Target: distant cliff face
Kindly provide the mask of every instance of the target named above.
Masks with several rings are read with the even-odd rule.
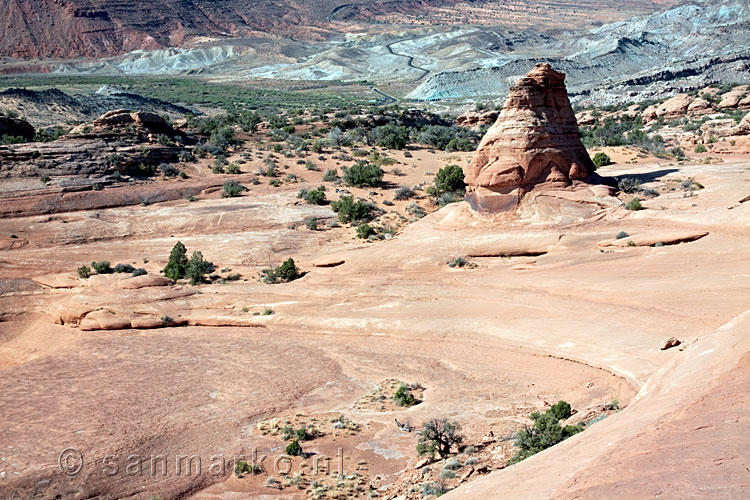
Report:
[[[107,57],[139,49],[154,49],[189,45],[193,42],[249,37],[285,36],[300,40],[319,40],[345,31],[344,26],[359,27],[375,24],[381,29],[392,25],[459,24],[479,24],[569,29],[594,20],[605,21],[655,9],[664,3],[672,3],[679,0],[621,0],[617,12],[609,11],[605,0],[559,0],[557,8],[539,9],[527,0],[354,0],[0,0],[0,55],[22,58],[42,58]],[[585,8],[591,12],[584,17],[577,13]]]
[[[304,36],[306,26],[315,22],[315,18],[308,18],[315,10],[333,2],[322,0],[307,1],[300,7],[287,0],[128,0],[0,0],[0,11],[5,14],[0,22],[0,55],[15,57],[106,57],[138,49],[154,49],[181,45],[190,38],[200,36],[221,38],[260,35],[267,33],[289,33]]]
[[[21,58],[36,58],[107,57],[139,49],[156,49],[183,45],[196,37],[220,39],[258,36],[283,35],[301,39],[315,40],[332,33],[331,24],[341,10],[344,18],[375,15],[392,9],[394,1],[384,4],[368,0],[116,0],[0,0],[0,11],[5,14],[0,22],[0,55]],[[438,5],[456,3],[461,0],[407,0],[400,2],[399,10],[405,12],[418,12],[433,4]],[[363,11],[365,4],[375,4]]]

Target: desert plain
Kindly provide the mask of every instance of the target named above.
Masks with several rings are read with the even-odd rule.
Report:
[[[282,422],[313,424],[322,434],[303,446],[312,455],[341,455],[347,479],[362,496],[374,491],[387,498],[409,494],[409,484],[419,484],[415,434],[396,427],[394,419],[416,426],[430,417],[448,417],[459,422],[482,463],[461,498],[489,498],[501,490],[514,497],[593,498],[605,488],[624,488],[623,496],[685,498],[700,490],[715,498],[739,498],[747,492],[747,407],[745,402],[750,264],[750,202],[750,164],[744,154],[731,154],[719,166],[648,161],[600,168],[600,175],[636,177],[661,194],[636,213],[620,207],[582,211],[535,201],[536,209],[510,217],[474,214],[464,202],[448,205],[407,226],[387,241],[361,241],[343,227],[311,232],[302,222],[310,216],[334,219],[329,208],[303,204],[296,196],[298,187],[253,186],[240,198],[221,198],[209,189],[197,199],[2,219],[3,246],[0,255],[4,270],[0,332],[3,490],[13,497],[116,498],[306,498],[312,479],[329,485],[328,495],[350,487],[328,475],[312,476],[312,460],[294,459],[290,476],[303,471],[301,486],[285,486],[272,461],[286,446],[273,427]],[[512,434],[524,425],[529,414],[561,399],[583,416],[615,400],[622,409],[567,441],[510,468],[501,467],[512,454]],[[221,285],[166,284],[157,278],[177,240],[244,278]],[[118,274],[77,278],[77,265],[104,259],[147,268],[149,279],[134,289]],[[230,468],[207,471],[213,457],[249,455],[253,450],[267,457],[264,474],[235,477]],[[392,155],[408,166],[397,183],[414,183],[442,166],[445,153],[414,152],[415,158]],[[270,285],[255,279],[259,271],[292,256],[305,276],[290,283]],[[420,386],[420,403],[405,410],[390,402],[395,380]],[[73,477],[60,472],[59,455],[68,447],[81,454],[81,470]],[[177,474],[171,456],[200,456],[201,474]],[[157,455],[171,460],[166,474],[152,472],[147,459]],[[690,177],[705,188],[695,192],[674,187]],[[447,263],[462,256],[473,265],[454,269]],[[669,336],[681,340],[680,347],[659,350]],[[278,479],[280,491],[267,485],[268,476]],[[133,455],[147,463],[133,469]],[[312,184],[318,172],[303,172]],[[335,430],[333,421],[348,422]]]

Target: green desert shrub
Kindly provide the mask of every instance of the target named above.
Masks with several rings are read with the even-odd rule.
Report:
[[[303,454],[303,451],[301,446],[297,440],[293,440],[288,446],[287,444],[285,451],[287,455],[294,456],[299,456]]]
[[[458,138],[465,138],[469,130],[455,126],[444,126],[436,125],[426,127],[421,133],[418,138],[419,142],[441,150],[446,150],[450,142],[455,140]]]
[[[168,164],[164,163],[159,165],[158,170],[166,177],[175,177],[179,175],[180,171],[175,166]]]
[[[400,186],[395,192],[394,196],[394,200],[407,200],[414,197],[416,193],[412,189],[407,186]]]
[[[189,279],[192,285],[203,283],[205,274],[210,273],[214,268],[213,264],[205,260],[201,251],[197,251],[192,254],[190,261],[189,261],[185,270],[185,277]]]
[[[235,197],[240,196],[242,192],[248,190],[245,186],[240,184],[235,181],[230,181],[225,182],[223,186],[222,197],[227,198]]]
[[[406,210],[407,213],[418,219],[427,215],[425,209],[415,202],[412,201],[407,205]]]
[[[465,258],[461,257],[458,257],[448,262],[449,267],[453,268],[457,268],[470,267],[471,263]]]
[[[400,384],[397,390],[394,395],[394,402],[397,406],[406,407],[413,406],[417,402],[415,397],[412,393],[409,387],[405,384]]]
[[[91,269],[89,266],[83,265],[77,269],[77,273],[80,278],[84,278],[85,279],[90,277],[91,275]]]
[[[364,219],[369,215],[371,208],[369,204],[362,200],[355,201],[353,196],[343,196],[337,201],[332,202],[331,205],[332,210],[338,214],[339,221],[342,223],[349,223],[359,221]]]
[[[90,267],[99,274],[109,274],[113,272],[113,270],[110,266],[110,263],[107,261],[100,261],[96,262],[92,262]]]
[[[356,234],[358,238],[363,239],[367,239],[371,235],[376,234],[372,227],[365,223],[358,226],[356,230]]]
[[[633,193],[639,191],[641,188],[641,182],[636,178],[630,177],[626,177],[618,180],[618,190],[628,193]]]
[[[462,197],[455,193],[451,192],[447,192],[441,194],[437,199],[438,206],[442,207],[448,204],[462,201]]]
[[[323,181],[326,182],[334,182],[338,180],[339,178],[338,171],[335,169],[327,169],[323,177]]]
[[[578,425],[561,427],[558,421],[569,417],[571,413],[570,405],[564,401],[560,401],[543,413],[535,412],[530,415],[533,425],[517,432],[515,438],[515,443],[519,450],[509,463],[517,463],[582,431],[582,427]]]
[[[440,473],[440,477],[444,479],[451,479],[456,477],[456,475],[454,471],[449,469],[443,469]]]
[[[461,463],[455,458],[451,458],[446,461],[444,465],[444,469],[451,470],[456,470],[460,468],[461,467]]]
[[[437,497],[444,495],[447,491],[444,485],[439,482],[428,482],[422,484],[422,496],[425,498],[429,497],[433,495]]]
[[[434,185],[427,188],[427,192],[438,200],[441,206],[458,200],[464,196],[466,185],[464,181],[464,173],[461,167],[457,165],[449,165],[436,172],[434,180]]]
[[[343,181],[347,186],[362,187],[380,187],[384,175],[384,171],[380,167],[364,161],[360,161],[351,167],[343,169]]]
[[[599,152],[594,155],[593,162],[596,168],[609,165],[612,163],[610,158],[607,154],[602,152]]]
[[[135,269],[132,265],[128,264],[118,264],[113,268],[114,273],[132,273],[136,270]]]
[[[267,269],[262,272],[262,277],[264,282],[270,284],[283,283],[290,282],[299,278],[302,276],[293,259],[289,258],[280,265],[274,269]]]
[[[640,198],[636,197],[632,199],[626,204],[626,208],[627,210],[636,211],[643,210],[644,208],[641,203]]]
[[[461,167],[457,165],[449,165],[439,170],[435,177],[435,186],[439,192],[447,192],[462,193],[465,189],[466,185],[464,181],[464,173]]]
[[[240,166],[236,163],[230,163],[223,168],[225,174],[232,174],[234,175],[242,173],[241,172]]]
[[[471,140],[465,137],[458,137],[450,140],[446,147],[446,151],[451,152],[462,151],[466,152],[475,150],[475,143]]]
[[[171,280],[176,281],[185,277],[188,264],[188,261],[186,248],[182,243],[178,241],[171,251],[167,264],[163,270],[164,275]]]
[[[453,125],[449,126],[442,126],[437,125],[425,127],[419,137],[419,142],[433,147],[437,149],[444,150],[449,152],[462,151],[470,151],[474,150],[477,139],[477,133],[470,129]]]
[[[569,418],[572,414],[572,409],[570,404],[562,400],[552,406],[546,411],[556,417],[559,420],[563,420]]]
[[[259,474],[263,471],[260,466],[254,463],[250,463],[244,460],[238,460],[238,461],[235,467],[234,475],[241,478],[244,473],[251,474]]]
[[[694,148],[695,153],[706,153],[707,151],[707,149],[705,145],[699,144]]]
[[[322,186],[314,189],[309,190],[306,188],[302,188],[298,193],[297,197],[302,199],[306,201],[311,204],[318,205],[322,205],[326,203],[326,199],[325,188]]]
[[[392,124],[388,124],[374,129],[372,135],[376,145],[388,149],[392,149],[401,150],[409,143],[409,132],[406,127]]]

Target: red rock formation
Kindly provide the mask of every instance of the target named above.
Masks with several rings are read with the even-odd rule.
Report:
[[[748,113],[737,126],[732,130],[731,135],[750,135],[750,113]]]
[[[465,179],[467,186],[467,200],[475,210],[492,212],[508,210],[517,204],[525,192],[542,183],[557,187],[568,186],[573,181],[587,178],[593,173],[595,168],[579,136],[577,122],[564,85],[565,75],[554,70],[547,64],[540,64],[512,88],[498,119],[482,140],[468,168]]]
[[[457,117],[456,122],[457,126],[472,128],[477,128],[486,125],[491,125],[496,121],[499,115],[499,111],[491,110],[484,112],[477,112],[471,111]]]

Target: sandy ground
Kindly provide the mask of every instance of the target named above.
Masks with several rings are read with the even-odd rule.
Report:
[[[603,175],[636,175],[662,195],[645,201],[646,210],[606,209],[585,220],[572,217],[491,220],[472,216],[463,204],[454,204],[409,225],[391,241],[356,241],[349,227],[310,232],[302,223],[307,216],[333,217],[328,208],[301,204],[295,197],[299,185],[253,188],[242,198],[224,199],[208,195],[197,200],[0,220],[0,235],[16,234],[22,245],[4,238],[0,258],[5,274],[0,291],[0,430],[0,489],[3,497],[76,498],[221,498],[306,497],[302,489],[264,487],[269,473],[237,479],[230,468],[207,469],[213,458],[258,452],[275,458],[287,443],[278,436],[261,432],[257,423],[273,419],[315,418],[325,435],[303,444],[307,453],[335,457],[341,447],[347,473],[350,465],[363,479],[363,497],[371,488],[382,492],[414,469],[416,434],[399,431],[392,419],[418,424],[434,416],[459,420],[470,443],[479,443],[489,433],[509,439],[530,412],[563,398],[581,412],[617,397],[623,406],[649,387],[630,407],[550,451],[471,483],[453,492],[454,498],[545,497],[598,498],[624,481],[621,472],[663,462],[662,474],[684,470],[677,451],[668,463],[658,450],[671,450],[685,428],[709,419],[713,427],[710,441],[690,441],[707,461],[728,453],[747,464],[747,438],[737,429],[745,420],[743,385],[747,345],[739,342],[733,355],[716,359],[700,388],[677,398],[654,375],[676,378],[721,326],[744,312],[750,302],[750,203],[739,203],[750,191],[750,164],[735,161],[719,165],[620,164],[601,169]],[[116,275],[78,280],[70,271],[94,259],[133,263],[157,275],[177,239],[244,279],[224,285],[176,286],[123,290]],[[92,311],[111,311],[113,315],[186,318],[188,326],[138,330],[85,331],[53,321],[87,314]],[[363,406],[357,402],[391,378],[424,386],[423,402],[407,410]],[[292,256],[306,275],[292,284],[266,285],[256,280],[259,269],[276,264]],[[661,246],[601,246],[623,230],[638,242],[709,233],[693,242]],[[429,160],[427,154],[400,182],[413,184],[444,161]],[[200,475],[175,472],[176,455],[202,457]],[[652,482],[628,482],[622,497],[650,497]],[[357,424],[357,431],[336,435],[330,423],[336,413]],[[59,454],[68,447],[76,450],[63,459],[63,469],[82,458],[81,470],[69,477],[60,470]],[[739,476],[704,474],[705,480],[731,485],[748,483]],[[171,460],[167,475],[149,470],[153,455]],[[688,349],[658,350],[663,339],[676,335]],[[693,192],[674,188],[690,176],[706,187]],[[498,464],[511,453],[510,440],[497,443]],[[454,269],[447,262],[464,256],[477,267]],[[682,373],[684,390],[697,384],[698,374]],[[649,419],[673,409],[663,428]],[[637,453],[659,437],[647,461]],[[737,488],[717,490],[719,497],[736,498]],[[729,425],[719,408],[737,409]],[[305,175],[313,187],[322,171]],[[623,452],[607,453],[608,443],[616,443]],[[563,452],[577,446],[569,462]],[[253,315],[269,307],[273,315]],[[717,341],[718,353],[729,349]]]

